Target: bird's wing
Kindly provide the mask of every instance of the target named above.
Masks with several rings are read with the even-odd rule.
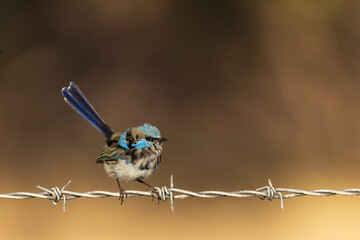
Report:
[[[120,147],[115,147],[111,146],[104,149],[104,150],[97,159],[96,162],[97,163],[110,162],[116,162],[119,160],[126,160],[125,157],[126,159],[125,149],[124,149]]]

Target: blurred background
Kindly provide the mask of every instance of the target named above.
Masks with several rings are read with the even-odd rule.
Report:
[[[269,177],[275,186],[302,189],[330,189],[359,188],[360,152],[360,27],[360,2],[348,0],[320,1],[217,1],[164,0],[144,1],[133,0],[25,1],[2,1],[0,15],[0,193],[24,191],[39,192],[37,185],[49,188],[63,185],[71,178],[68,190],[82,192],[97,190],[117,191],[116,182],[105,174],[101,165],[94,164],[104,145],[104,137],[64,103],[60,90],[72,80],[79,86],[106,122],[115,130],[122,130],[148,122],[157,126],[169,141],[165,143],[161,168],[147,181],[156,186],[168,186],[170,175],[174,174],[175,187],[194,191],[209,190],[253,190],[266,184]],[[285,212],[281,212],[279,200],[263,201],[256,199],[189,199],[175,201],[175,212],[171,212],[169,203],[156,203],[147,198],[126,199],[122,207],[116,198],[98,199],[78,199],[67,202],[67,212],[45,200],[0,200],[0,233],[2,239],[115,239],[216,239],[220,238],[269,239],[337,239],[358,236],[360,232],[357,222],[360,209],[360,197],[333,196],[324,198],[306,197],[285,200]],[[140,183],[125,183],[124,188],[134,190],[146,190]]]

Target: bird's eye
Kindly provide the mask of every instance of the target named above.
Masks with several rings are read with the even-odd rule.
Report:
[[[149,137],[144,138],[148,141],[150,141],[152,139]]]

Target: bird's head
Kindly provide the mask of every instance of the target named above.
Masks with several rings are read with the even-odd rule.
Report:
[[[118,142],[119,142],[120,146],[126,149],[131,149],[135,148],[140,149],[145,147],[149,147],[153,144],[156,143],[160,143],[160,145],[163,141],[167,141],[167,139],[162,137],[161,136],[160,131],[156,127],[146,123],[142,125],[137,127],[129,128],[126,132],[122,133]]]

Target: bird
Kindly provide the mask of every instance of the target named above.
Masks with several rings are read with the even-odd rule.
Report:
[[[167,138],[162,137],[158,128],[148,123],[135,127],[128,128],[126,131],[114,132],[111,127],[105,123],[86,98],[79,88],[74,82],[70,82],[68,87],[63,87],[61,91],[64,98],[65,102],[84,118],[100,132],[105,136],[106,145],[103,151],[96,160],[96,163],[102,163],[106,172],[109,176],[117,181],[119,192],[119,199],[123,205],[126,194],[120,183],[120,180],[127,181],[137,181],[147,186],[154,196],[159,200],[160,198],[159,194],[151,184],[144,182],[144,179],[152,175],[158,168],[161,162],[162,150],[162,144]]]

